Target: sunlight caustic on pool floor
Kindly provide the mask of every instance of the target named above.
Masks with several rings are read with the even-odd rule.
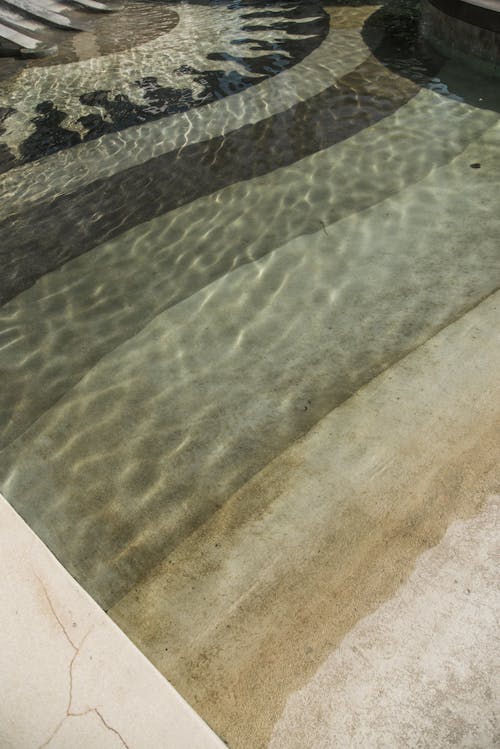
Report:
[[[339,412],[345,420],[327,441],[341,469],[343,446],[354,440],[362,454],[367,434],[352,403],[362,386],[385,387],[387,371],[424,347],[427,353],[411,376],[428,389],[431,370],[443,384],[447,367],[434,360],[430,342],[479,308],[491,326],[496,308],[489,306],[500,280],[498,190],[500,183],[500,93],[498,83],[436,54],[421,40],[417,1],[400,0],[378,3],[180,1],[160,3],[147,0],[127,4],[124,16],[115,15],[116,34],[101,20],[90,38],[70,43],[52,60],[0,64],[1,279],[0,286],[0,490],[70,572],[111,615],[232,747],[286,746],[286,707],[360,615],[392,593],[426,543],[414,540],[423,497],[399,498],[409,485],[392,474],[391,492],[374,494],[374,506],[361,505],[354,474],[341,489],[327,474],[331,495],[296,506],[278,499],[302,463],[296,442]],[[489,459],[478,446],[494,444],[493,416],[478,400],[481,389],[470,370],[450,375],[450,393],[473,392],[463,415],[449,402],[448,430],[461,423],[454,437],[435,423],[436,447],[406,402],[399,417],[389,409],[378,426],[380,442],[388,451],[395,429],[410,455],[411,428],[422,452],[423,496],[428,498],[429,539],[438,544],[448,524],[480,509],[472,486],[483,468],[482,498],[494,489]],[[365,565],[348,550],[353,538],[373,561],[370,581],[390,560],[367,541],[367,517],[377,526],[377,545],[395,533],[390,515],[400,502],[400,531],[410,546],[384,582],[364,583]],[[317,648],[316,614],[339,583],[356,604],[321,620],[323,636]],[[433,390],[415,397],[416,411],[446,414]],[[437,488],[439,473],[456,479],[456,493],[446,484],[447,511]],[[479,357],[479,350],[462,330],[452,344]],[[467,430],[477,470],[461,462]],[[439,354],[459,368],[459,356],[444,342]],[[289,603],[293,596],[313,613],[301,613]],[[327,475],[325,458],[318,462],[318,477]],[[413,462],[401,459],[401,471],[411,473]],[[197,547],[206,551],[206,565],[199,563]],[[367,451],[374,449],[375,421]],[[484,393],[494,393],[485,374]]]

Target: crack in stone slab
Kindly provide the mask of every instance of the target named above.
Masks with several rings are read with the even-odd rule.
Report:
[[[62,622],[56,612],[51,599],[49,595],[45,585],[40,577],[32,566],[32,570],[40,585],[43,591],[45,598],[50,609],[52,613],[64,635],[66,639],[72,648],[77,651],[79,649],[72,640]],[[82,642],[83,645],[83,639]]]
[[[59,723],[49,738],[38,749],[43,749],[49,746],[51,742],[68,718],[76,718],[83,717],[92,713],[96,715],[105,728],[110,732],[116,735],[122,744],[127,749],[131,749],[130,745],[125,740],[118,730],[109,724],[99,709],[94,707],[80,713],[68,712]]]
[[[109,725],[97,708],[91,708],[84,712],[79,713],[70,711],[73,699],[73,667],[78,656],[85,642],[94,627],[91,627],[83,637],[78,647],[72,640],[56,611],[50,596],[44,583],[32,565],[32,570],[42,589],[47,603],[53,616],[57,622],[65,638],[74,651],[69,666],[69,684],[68,703],[65,716],[59,722],[52,733],[44,743],[40,745],[39,749],[43,749],[49,745],[68,717],[80,717],[91,712],[95,712],[105,727],[117,735],[127,749],[130,749],[127,744],[116,729]]]
[[[101,712],[97,708],[93,708],[93,710],[98,717],[106,728],[108,730],[116,735],[122,743],[126,749],[130,749],[130,747],[118,730],[111,726],[105,719]]]
[[[83,645],[93,628],[92,626],[82,639],[78,647],[73,644],[59,618],[56,613],[45,587],[35,571],[34,573],[41,584],[52,612],[59,624],[67,639],[70,643],[74,650],[69,666],[69,686],[68,703],[65,716],[59,722],[49,737],[38,749],[43,749],[49,745],[68,717],[77,717],[86,713],[75,713],[71,712],[71,706],[73,699],[73,667]]]
[[[111,725],[104,717],[102,713],[97,707],[93,707],[81,712],[75,712],[71,710],[73,698],[73,667],[84,643],[94,627],[91,627],[82,639],[78,647],[72,643],[54,608],[49,596],[43,583],[35,572],[34,574],[40,582],[45,594],[47,601],[54,616],[58,622],[67,639],[71,644],[75,651],[71,659],[69,666],[69,685],[68,704],[65,715],[59,722],[49,737],[38,749],[48,747],[63,725],[68,718],[75,718],[82,717],[91,713],[95,714],[108,731],[112,732],[118,737],[125,749],[130,749],[130,747],[118,730]]]

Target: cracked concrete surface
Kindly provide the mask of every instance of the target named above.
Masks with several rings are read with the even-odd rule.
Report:
[[[153,747],[166,747],[174,749],[222,749],[223,744],[125,636],[61,566],[44,545],[0,495],[0,560],[2,568],[0,583],[2,645],[0,652],[0,749],[149,749]]]

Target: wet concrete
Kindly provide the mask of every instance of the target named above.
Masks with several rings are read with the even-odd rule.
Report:
[[[500,599],[498,581],[500,495],[487,497],[480,514],[470,519],[453,523],[437,546],[420,555],[410,576],[393,597],[356,625],[326,660],[307,685],[290,697],[273,733],[269,749],[297,749],[313,745],[318,749],[370,746],[376,748],[411,746],[434,747],[473,747],[489,749],[497,745],[500,738],[500,682],[498,676],[500,661],[497,628]]]
[[[410,576],[420,555],[440,542],[452,522],[477,515],[490,494],[499,490],[500,404],[498,331],[500,299],[496,294],[366,386],[254,478],[161,565],[110,612],[118,622],[232,747],[265,747],[291,695],[307,683],[355,624],[393,597]],[[328,730],[317,716],[330,696],[312,697],[304,723],[308,743],[315,745],[315,737]],[[271,746],[289,746],[291,713],[285,713]],[[368,688],[376,691],[377,672],[365,672]],[[450,656],[454,670],[462,668],[460,649]],[[456,705],[446,720],[453,726],[460,717]],[[398,746],[393,743],[382,744],[375,726],[371,745]],[[483,689],[489,689],[488,674],[478,675]],[[463,573],[472,575],[476,564],[469,555],[470,568]],[[474,735],[479,736],[483,723],[477,722]],[[474,711],[483,715],[476,701]]]

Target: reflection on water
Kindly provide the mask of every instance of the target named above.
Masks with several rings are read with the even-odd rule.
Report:
[[[498,258],[499,102],[496,84],[419,50],[414,4],[375,6],[319,3],[211,2],[163,4],[164,18],[179,19],[157,37],[146,33],[134,50],[116,49],[96,57],[62,58],[56,64],[24,67],[3,90],[4,116],[0,138],[14,167],[3,176],[0,335],[0,482],[3,492],[70,570],[103,605],[109,608],[148,577],[178,544],[209,518],[242,484],[357,389],[496,289],[500,275]],[[58,135],[48,154],[48,135],[31,163],[20,164],[27,149],[36,147],[33,111]],[[139,124],[154,77],[165,100],[155,100],[157,120]],[[181,78],[189,91],[185,111],[176,110]],[[99,138],[86,139],[93,126],[100,127]],[[191,107],[195,97],[207,105]]]
[[[149,162],[55,199],[48,208],[43,201],[9,221],[10,235],[3,247],[5,278],[2,296],[6,300],[33,283],[39,276],[96,245],[99,240],[110,238],[139,223],[185,204],[204,194],[209,193],[238,181],[251,179],[292,163],[348,137],[390,114],[408,99],[417,93],[416,87],[386,73],[384,68],[373,66],[369,60],[320,93],[273,117],[266,118],[251,126],[244,126],[226,135],[183,147],[178,151],[171,151],[155,160],[153,174]],[[35,261],[30,251],[36,236],[37,256]],[[72,233],[72,243],[68,247],[65,228]],[[133,205],[126,197],[134,192]]]

